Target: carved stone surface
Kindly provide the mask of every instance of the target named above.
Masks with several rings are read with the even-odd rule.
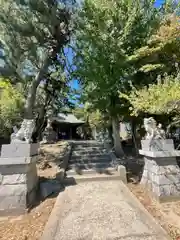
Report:
[[[32,142],[31,141],[33,131],[35,126],[35,122],[34,119],[24,119],[19,130],[14,129],[15,131],[11,136],[11,142],[24,142],[24,141],[28,143]]]
[[[140,150],[140,154],[143,154],[145,163],[144,168],[143,174],[141,179],[141,183],[150,189],[157,200],[162,201],[167,201],[176,199],[180,199],[180,169],[178,165],[177,166],[176,155],[180,156],[180,151],[175,151],[173,141],[169,139],[158,139],[154,140],[155,145],[151,148],[151,152],[147,150],[148,146],[148,140],[142,140],[141,145],[142,143],[142,150]],[[159,152],[159,146],[161,150]]]
[[[144,118],[144,127],[147,133],[146,135],[146,139],[159,139],[159,138],[161,139],[165,139],[165,132],[162,128],[162,126],[160,123],[157,127],[157,124],[154,118],[150,117],[151,118]]]
[[[1,157],[4,158],[8,158],[26,157],[30,157],[38,154],[39,144],[40,143],[29,143],[31,144],[24,142],[23,143],[21,142],[17,143],[13,142],[15,143],[7,144],[2,145],[1,152]]]
[[[27,207],[32,204],[36,196],[36,192],[38,184],[38,179],[36,166],[37,152],[39,144],[15,143],[3,146],[2,147],[2,151],[0,159],[0,216],[7,215],[18,215],[26,212]]]

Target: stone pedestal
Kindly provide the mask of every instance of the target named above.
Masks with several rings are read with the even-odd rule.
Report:
[[[176,156],[180,156],[180,151],[174,150],[173,140],[169,139],[165,140],[157,139],[156,141],[154,139],[149,149],[149,140],[141,140],[142,150],[139,151],[141,155],[144,155],[145,164],[141,182],[144,185],[152,191],[154,197],[161,202],[175,200],[180,198],[180,169],[178,165],[177,166]]]
[[[38,179],[36,165],[36,161],[38,153],[39,144],[35,143],[34,144],[20,143],[14,143],[6,145],[2,145],[0,160],[0,216],[7,215],[17,215],[25,213],[27,208],[34,202],[36,196],[36,192],[38,184]]]

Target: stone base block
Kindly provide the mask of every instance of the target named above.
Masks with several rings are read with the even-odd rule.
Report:
[[[36,197],[36,192],[38,185],[38,179],[37,172],[36,163],[34,159],[35,157],[30,157],[28,162],[25,161],[20,164],[11,163],[10,165],[8,161],[6,166],[4,159],[1,163],[2,158],[0,158],[0,163],[1,161],[0,168],[0,215],[16,215],[20,214],[25,213],[27,208],[32,205]],[[18,158],[14,158],[16,163],[21,160]]]
[[[178,166],[175,158],[155,158],[145,157],[145,162],[144,169],[141,181],[141,184],[145,185],[152,193],[155,198],[161,202],[164,201],[168,201],[176,199],[180,199],[180,170],[179,166]]]
[[[1,152],[1,157],[4,158],[9,158],[30,157],[38,154],[39,144],[40,143],[33,143],[29,144],[25,142],[23,143],[14,143],[2,145]]]
[[[30,191],[32,192],[27,193],[27,188],[26,191],[25,189],[25,184],[24,187],[22,186],[18,186],[20,191],[20,192],[10,192],[10,190],[11,189],[7,188],[6,193],[7,195],[0,195],[0,216],[11,216],[25,214],[27,211],[28,207],[30,207],[34,202],[36,198],[37,187]],[[22,188],[24,188],[25,191],[24,192],[22,192]],[[2,190],[0,185],[0,191]],[[4,190],[6,189],[3,189],[4,193],[5,192]],[[11,193],[12,193],[14,194],[11,195]],[[15,189],[18,190],[18,188]],[[9,193],[10,195],[8,195]]]
[[[174,143],[172,139],[155,139],[151,141],[152,140],[147,139],[145,140],[141,140],[141,142],[142,150],[147,151],[170,151],[174,150]]]

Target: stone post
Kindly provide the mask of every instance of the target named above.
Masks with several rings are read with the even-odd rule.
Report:
[[[0,162],[0,216],[9,215],[19,215],[25,213],[27,208],[34,202],[36,196],[36,192],[38,184],[38,179],[36,165],[36,161],[38,153],[39,144],[35,143],[29,144],[25,142],[21,143],[13,143],[5,145],[2,145],[1,151]]]
[[[180,151],[175,151],[173,140],[169,139],[156,139],[152,140],[141,140],[142,150],[139,150],[139,153],[144,156],[145,163],[142,177],[141,182],[146,187],[150,189],[153,195],[157,200],[161,202],[173,200],[180,199],[180,169],[177,164],[176,157],[180,155]]]

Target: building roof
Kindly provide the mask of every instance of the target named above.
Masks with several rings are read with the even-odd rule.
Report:
[[[52,120],[55,121],[60,122],[58,123],[63,123],[78,124],[83,124],[84,122],[84,121],[77,119],[73,114],[69,114],[59,113],[56,117],[52,117]]]

